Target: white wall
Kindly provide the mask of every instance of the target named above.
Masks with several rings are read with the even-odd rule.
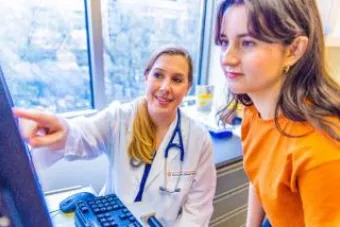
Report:
[[[330,70],[331,75],[333,76],[336,81],[340,84],[340,46],[338,47],[327,48],[328,60],[328,67]]]
[[[50,167],[45,169],[37,169],[38,176],[43,189],[43,191],[47,191],[70,187],[78,185],[85,186],[92,186],[97,193],[99,193],[105,182],[107,174],[108,164],[107,156],[103,155],[93,160],[69,161],[63,160],[58,161],[57,163]]]

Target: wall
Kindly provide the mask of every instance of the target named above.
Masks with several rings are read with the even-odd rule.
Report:
[[[339,47],[335,47],[327,48],[328,67],[329,67],[331,75],[333,76],[336,81],[340,84],[340,46]],[[340,43],[338,44],[340,45]]]
[[[48,168],[36,168],[43,191],[57,190],[58,189],[71,187],[79,185],[82,186],[92,186],[97,193],[99,193],[105,182],[107,174],[108,164],[107,156],[103,155],[95,159],[91,160],[69,161],[61,160],[52,166]]]

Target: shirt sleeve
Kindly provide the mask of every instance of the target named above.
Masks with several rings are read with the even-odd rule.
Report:
[[[309,170],[303,173],[298,178],[298,185],[301,197],[304,213],[306,227],[332,227],[339,226],[340,220],[340,195],[339,191],[340,187],[340,160],[329,162]]]
[[[211,217],[213,212],[213,199],[215,194],[216,186],[216,170],[213,159],[212,148],[212,144],[210,138],[208,134],[206,134],[206,139],[202,148],[201,158],[197,167],[195,179],[187,197],[186,201],[183,206],[181,215],[177,218],[176,223],[174,226],[179,227],[204,227],[208,226]]]
[[[81,117],[69,120],[70,127],[66,143],[64,155],[66,159],[70,160],[77,159],[90,159],[99,156],[109,148],[111,141],[115,139],[114,136],[118,133],[119,129],[118,129],[120,121],[120,105],[118,102],[114,102],[105,109],[90,117]]]
[[[69,129],[66,141],[65,147],[56,149],[53,147],[49,147],[33,148],[31,154],[36,168],[43,169],[47,168],[51,166],[61,159],[64,158],[68,160],[87,159],[95,158],[104,152],[112,142],[113,136],[119,133],[120,111],[120,105],[118,102],[114,102],[105,109],[90,117],[79,117],[69,120],[65,119]]]

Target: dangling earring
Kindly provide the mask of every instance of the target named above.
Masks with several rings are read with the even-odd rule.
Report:
[[[284,74],[287,74],[288,73],[290,69],[290,65],[286,65],[288,66],[285,66],[283,70]]]

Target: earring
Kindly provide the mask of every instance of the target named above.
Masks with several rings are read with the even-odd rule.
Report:
[[[285,66],[283,70],[284,74],[287,74],[288,73],[290,69],[290,65],[286,65],[288,66]]]

